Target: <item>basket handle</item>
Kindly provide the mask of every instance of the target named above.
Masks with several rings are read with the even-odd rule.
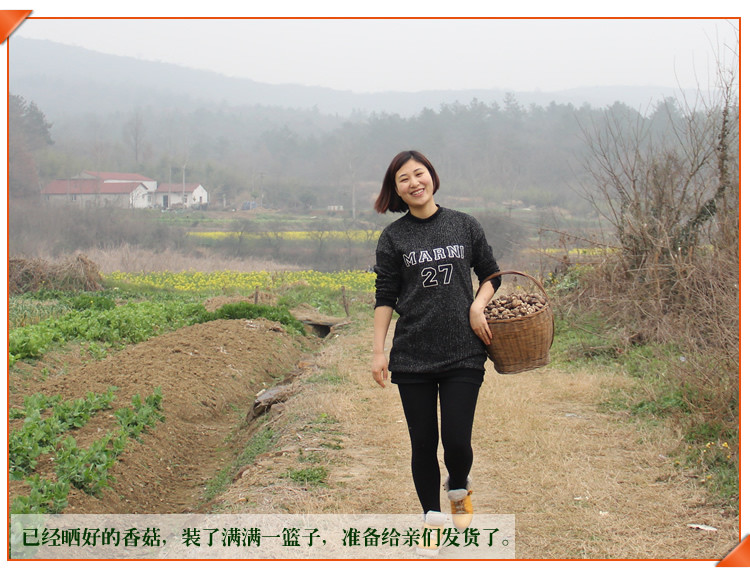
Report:
[[[513,274],[525,277],[533,281],[536,286],[541,290],[547,300],[550,300],[543,286],[539,280],[532,276],[528,274],[519,271],[511,270],[507,270],[505,271],[499,271],[494,273],[487,277],[480,283],[479,288],[486,282],[496,277],[505,275],[509,274]]]

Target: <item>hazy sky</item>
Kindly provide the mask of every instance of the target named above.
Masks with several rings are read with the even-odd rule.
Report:
[[[442,89],[495,88],[516,91],[548,91],[598,85],[646,85],[695,87],[697,82],[704,88],[715,76],[716,50],[724,57],[724,45],[736,43],[734,25],[722,19],[262,19],[37,19],[38,11],[18,28],[14,35],[30,38],[47,39],[109,53],[177,64],[270,83],[295,83],[362,92],[393,90],[408,91]]]

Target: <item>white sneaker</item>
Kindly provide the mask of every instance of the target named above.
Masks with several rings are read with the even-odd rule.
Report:
[[[442,539],[442,531],[447,521],[447,515],[441,512],[430,510],[424,516],[424,522],[421,536],[415,550],[416,554],[423,557],[437,557]]]

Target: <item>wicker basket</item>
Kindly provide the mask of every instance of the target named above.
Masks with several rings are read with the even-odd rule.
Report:
[[[493,336],[490,345],[486,347],[489,357],[493,362],[496,371],[501,374],[509,374],[518,373],[538,368],[548,364],[550,360],[549,351],[554,335],[554,319],[547,294],[540,282],[530,275],[516,271],[502,271],[491,276],[486,280],[508,274],[516,274],[530,279],[542,292],[548,301],[542,310],[531,314],[515,318],[502,320],[492,319],[487,320]]]

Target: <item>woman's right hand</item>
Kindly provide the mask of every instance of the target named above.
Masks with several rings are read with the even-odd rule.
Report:
[[[387,359],[384,353],[382,353],[373,355],[372,366],[372,372],[373,378],[381,387],[385,388],[388,377],[388,364]]]
[[[380,386],[384,388],[388,379],[388,362],[385,353],[385,343],[386,337],[393,313],[393,307],[386,305],[376,306],[374,313],[374,334],[373,347],[372,374],[374,379]]]

